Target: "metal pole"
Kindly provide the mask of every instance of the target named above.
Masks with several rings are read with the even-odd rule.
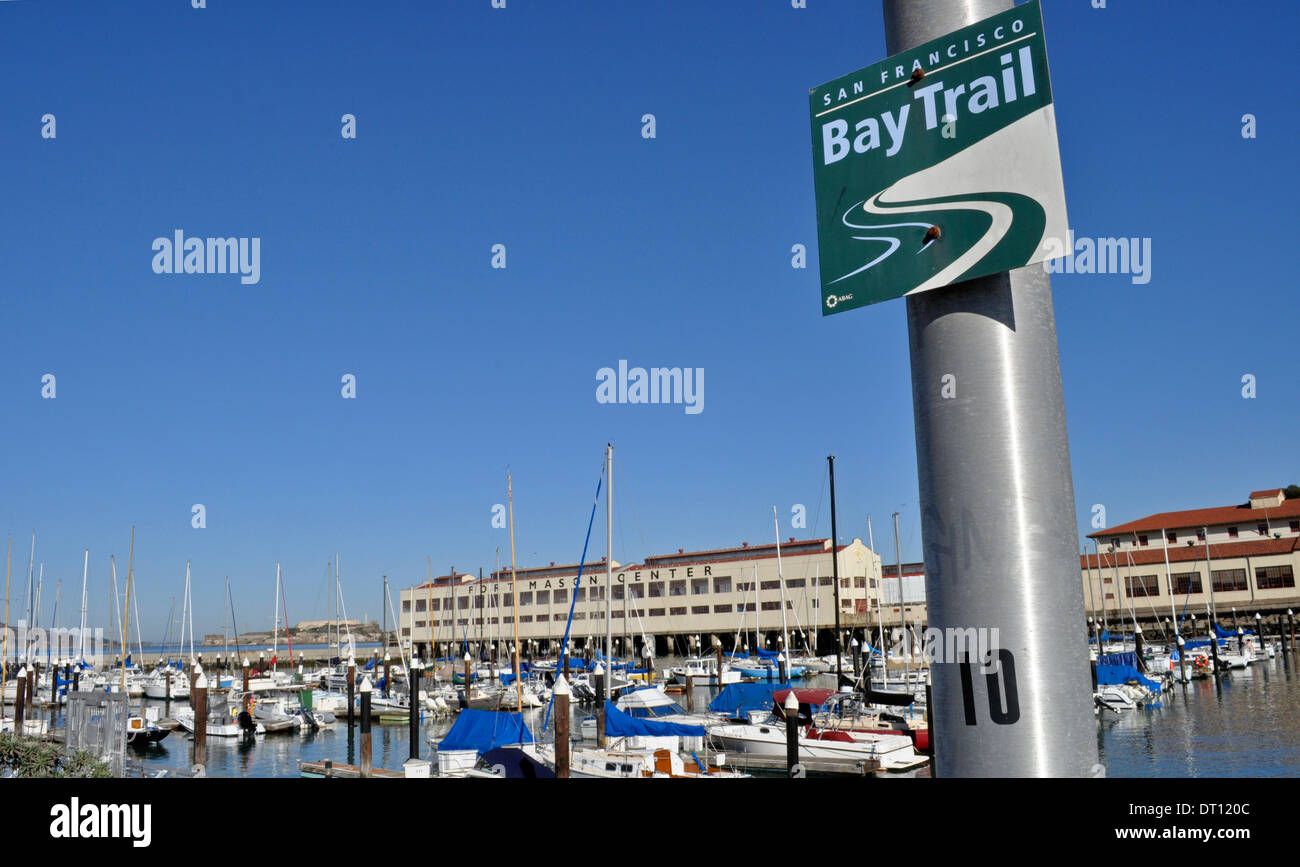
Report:
[[[413,659],[409,671],[409,676],[411,695],[409,703],[409,759],[419,759],[419,720],[420,716],[419,687],[422,670],[421,664],[417,659]],[[433,654],[432,646],[429,652]]]
[[[998,628],[1000,669],[970,680],[976,713],[975,725],[967,724],[959,665],[945,663],[931,668],[936,702],[934,748],[946,776],[1085,776],[1099,771],[1094,717],[1089,692],[1082,595],[1074,546],[1076,517],[1049,275],[1042,267],[1032,266],[906,297],[930,625]],[[1013,7],[1012,0],[883,0],[888,53],[896,53]],[[946,401],[939,392],[942,376],[956,375],[963,399]]]
[[[606,746],[605,721],[606,680],[604,667],[598,662],[593,672],[595,681],[596,706],[597,747],[603,750]]]
[[[913,648],[907,626],[907,608],[902,568],[901,546],[899,530],[899,512],[893,512],[893,518],[896,546],[897,569],[902,637],[905,652],[903,657],[904,665],[903,687],[905,692],[910,690],[910,656]]]
[[[360,686],[361,717],[360,722],[361,741],[360,750],[360,778],[370,778],[372,774],[372,746],[370,714],[372,688],[369,677],[364,677]]]
[[[828,463],[832,536],[831,543],[833,584],[835,591],[835,642],[837,687],[844,685],[844,679],[842,667],[842,654],[841,609],[839,587],[838,558],[838,541],[836,519],[834,475],[834,455],[827,457]]]

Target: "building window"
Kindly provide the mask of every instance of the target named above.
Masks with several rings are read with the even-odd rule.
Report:
[[[664,582],[660,581],[655,582],[651,582],[649,586],[649,596],[652,598],[662,598],[664,591]]]
[[[848,589],[849,585],[849,578],[840,578],[840,585],[841,589]]]
[[[692,606],[691,613],[695,615],[704,614],[708,614],[711,608],[707,605],[698,605],[696,606]]]
[[[611,601],[623,601],[625,596],[624,587],[623,585],[614,585],[612,588],[612,592]]]
[[[1105,596],[1106,599],[1112,599],[1114,598],[1114,594],[1112,593],[1106,593]]]
[[[431,610],[436,611],[440,610],[440,600],[434,599],[431,603]]]
[[[519,594],[520,605],[532,605],[532,591],[527,591]],[[522,619],[521,617],[521,622],[526,622]],[[531,618],[527,621],[531,623]]]
[[[426,625],[426,621],[422,620],[419,620],[414,623],[415,628],[424,628]]]
[[[581,587],[576,590],[575,594],[577,602],[584,602],[586,598],[586,587]]]
[[[709,593],[709,579],[706,578],[702,579],[695,579],[691,581],[691,595],[705,595]]]
[[[1148,546],[1148,535],[1138,535],[1138,542],[1139,546],[1144,547]]]
[[[644,598],[645,589],[643,584],[631,584],[628,588],[628,595],[633,599],[639,599]]]
[[[469,609],[470,601],[469,597],[460,597],[457,601],[458,603],[457,607],[462,610]]]
[[[1177,543],[1177,532],[1167,532],[1166,538],[1169,543]]]
[[[816,609],[820,609],[820,599],[813,599],[811,602],[812,608]]]
[[[866,580],[865,576],[861,577],[854,577],[854,588],[866,588]]]
[[[719,577],[714,579],[714,593],[727,593],[731,592],[731,581],[730,577]]]
[[[504,625],[513,625],[514,621],[513,616],[508,616],[501,619]]]
[[[1196,531],[1196,537],[1198,541],[1205,541],[1206,536],[1204,528]]]
[[[402,603],[402,609],[403,613],[409,613],[411,609],[410,602],[409,600],[404,600]]]
[[[670,616],[685,616],[687,611],[686,607],[675,607],[670,609]]]
[[[751,602],[746,602],[739,605],[738,608],[738,612],[751,612],[755,611],[755,603]]]
[[[1268,525],[1264,523],[1257,524],[1257,531],[1259,535],[1263,536],[1267,536],[1269,531]]]
[[[651,608],[648,612],[648,616],[653,617],[662,617],[665,613],[665,609],[661,608]]]
[[[1189,572],[1185,573],[1176,573],[1172,576],[1174,581],[1176,595],[1199,594],[1203,592],[1202,585],[1202,578],[1198,572]],[[1110,598],[1109,593],[1107,598]]]
[[[761,603],[761,609],[764,611],[772,611],[780,609],[780,601],[766,601]]]
[[[1234,526],[1230,526],[1227,531],[1228,533],[1228,538],[1235,539],[1239,537],[1239,532],[1238,527]]]
[[[1290,521],[1289,525],[1290,531],[1295,532],[1300,532],[1300,520]]]
[[[541,605],[549,604],[551,595],[551,591],[547,590],[536,591],[536,604]]]
[[[775,590],[780,588],[780,581],[778,580],[760,581],[760,590]]]
[[[732,613],[732,604],[719,604],[714,606],[713,611],[718,614],[727,613]]]
[[[426,610],[425,599],[416,599],[415,610],[417,612],[423,612]]]
[[[737,583],[737,592],[747,593],[752,591],[754,586],[753,582],[747,582],[743,581]]]
[[[1288,564],[1276,566],[1256,567],[1256,582],[1259,589],[1272,589],[1291,588],[1295,586],[1292,566]]]
[[[1249,589],[1245,569],[1229,569],[1227,570],[1214,570],[1212,574],[1213,580],[1213,588],[1215,592],[1228,592]]]
[[[787,589],[804,588],[807,582],[803,577],[798,579],[791,579],[786,582]]]
[[[513,607],[513,599],[512,594],[508,593],[503,596],[502,601],[502,607]]]
[[[409,628],[403,627],[401,631],[402,636],[409,636],[410,634],[410,630]]]
[[[686,580],[677,580],[669,582],[669,596],[681,596],[686,595]]]
[[[572,619],[577,620],[586,620],[586,612],[576,611],[575,612]]]
[[[832,586],[833,582],[833,576],[821,576],[819,582],[819,586]]]
[[[1126,592],[1129,597],[1159,596],[1159,583],[1156,575],[1148,575],[1146,576],[1127,576],[1126,581]]]

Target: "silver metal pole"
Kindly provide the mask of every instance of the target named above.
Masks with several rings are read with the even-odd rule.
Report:
[[[906,297],[930,625],[998,628],[1000,671],[987,674],[981,665],[942,664],[932,667],[936,757],[944,776],[1084,776],[1099,773],[1082,599],[1074,544],[1076,518],[1050,281],[1043,267],[1032,266]],[[888,53],[897,53],[1012,7],[1012,0],[882,0]],[[939,392],[942,376],[955,375],[961,397],[946,401]]]

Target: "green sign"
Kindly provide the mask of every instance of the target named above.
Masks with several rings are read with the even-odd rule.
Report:
[[[1034,0],[811,90],[810,97],[823,315],[830,314],[1062,256],[1068,229],[1056,129],[1039,1]]]

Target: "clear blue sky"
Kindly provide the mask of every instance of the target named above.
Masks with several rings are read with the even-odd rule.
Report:
[[[890,513],[900,510],[904,558],[921,557],[905,305],[898,301],[823,319],[817,277],[807,89],[885,57],[880,3],[870,0],[657,2],[512,1],[495,11],[487,0],[277,3],[236,0],[128,2],[1,2],[0,276],[0,531],[14,535],[13,611],[21,604],[33,528],[49,614],[58,578],[70,624],[85,547],[91,550],[91,622],[104,622],[110,552],[124,575],[131,525],[136,525],[135,571],[146,638],[158,637],[192,560],[199,633],[221,630],[225,576],[230,575],[241,628],[269,628],[275,563],[283,564],[291,620],[325,616],[327,559],[339,552],[349,613],[379,619],[382,574],[398,587],[423,579],[429,554],[436,574],[508,563],[508,535],[489,524],[513,470],[519,564],[578,559],[605,442],[616,444],[615,558],[770,540],[775,503],[787,537],[829,533],[824,456],[836,453],[840,537],[864,536],[869,513],[885,560],[895,559]],[[1093,503],[1105,503],[1111,524],[1159,510],[1236,503],[1254,488],[1300,481],[1295,434],[1300,416],[1294,277],[1297,121],[1292,64],[1300,7],[1293,3],[1151,2],[1046,0],[1044,11],[1071,224],[1079,235],[1151,237],[1152,282],[1135,286],[1126,275],[1053,278],[1081,537]],[[261,237],[261,281],[153,274],[151,242],[179,228],[192,235]],[[705,368],[704,412],[688,416],[679,405],[598,405],[595,372],[622,359],[633,365]],[[809,245],[809,268],[790,268],[792,244]],[[808,529],[789,527],[794,503],[807,505]],[[357,116],[357,140],[340,138],[342,114]],[[495,243],[507,244],[507,269],[488,267]],[[341,399],[342,374],[356,374],[358,398]],[[1243,140],[1241,116],[1257,115],[1258,139]],[[192,504],[206,505],[207,529],[190,528]],[[43,374],[57,375],[57,399],[41,399]],[[641,138],[642,114],[656,115],[657,139]],[[41,139],[43,114],[56,115],[57,139]],[[1240,397],[1245,373],[1257,376],[1258,398]],[[604,553],[601,509],[591,553]]]

